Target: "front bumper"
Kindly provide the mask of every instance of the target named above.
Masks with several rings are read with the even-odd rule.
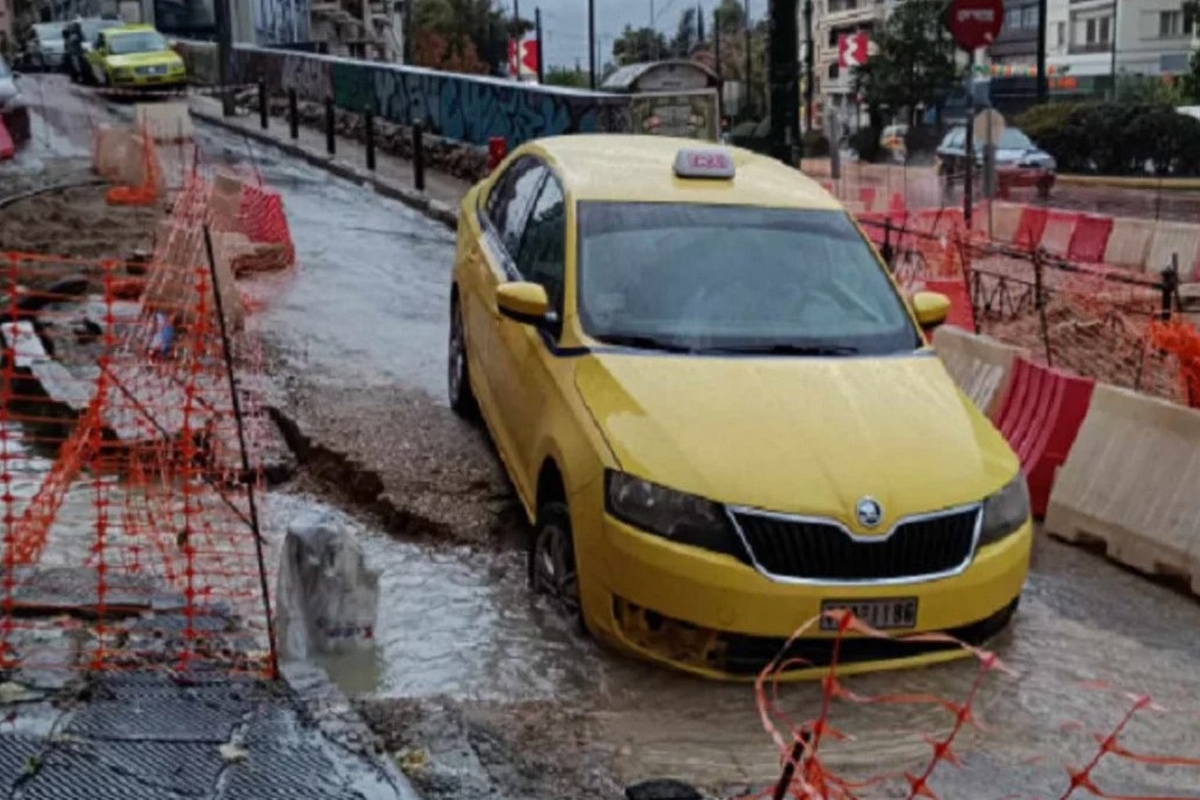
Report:
[[[795,631],[820,615],[822,600],[858,601],[914,597],[918,599],[917,627],[896,634],[944,632],[977,646],[1006,626],[1026,579],[1032,542],[1031,522],[1004,541],[981,549],[965,572],[949,578],[901,585],[805,586],[774,582],[733,558],[675,544],[604,517],[599,573],[584,598],[588,625],[598,638],[626,653],[710,678],[750,679],[768,665]],[[968,650],[954,646],[904,643],[849,634],[842,641],[838,662],[840,674],[923,665],[970,655]],[[837,634],[822,633],[814,623],[790,649],[787,658],[800,657],[809,663],[788,668],[783,678],[802,679],[825,675]]]
[[[154,75],[131,75],[111,74],[110,85],[114,88],[134,90],[177,90],[185,88],[187,84],[186,74],[182,73]]]

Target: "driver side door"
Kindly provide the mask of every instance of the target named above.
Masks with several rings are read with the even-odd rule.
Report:
[[[100,33],[91,50],[87,54],[87,60],[93,79],[97,84],[102,85],[106,84],[107,80],[107,76],[104,64],[108,48],[107,38],[104,33]]]

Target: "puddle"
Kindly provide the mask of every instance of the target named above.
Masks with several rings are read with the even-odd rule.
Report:
[[[777,758],[758,718],[752,686],[697,680],[613,656],[569,632],[550,611],[528,598],[521,556],[510,551],[493,554],[429,548],[391,540],[339,514],[361,539],[369,564],[382,571],[377,651],[371,657],[328,660],[323,664],[347,693],[386,698],[448,697],[516,702],[547,698],[590,711],[626,778],[674,775],[710,785],[768,779],[777,772]],[[1200,627],[1200,607],[1080,551],[1045,541],[1014,627],[993,644],[1014,675],[989,675],[975,708],[987,731],[967,730],[957,741],[961,753],[983,753],[942,780],[971,780],[1012,769],[1013,791],[1047,792],[1062,773],[1059,757],[1085,761],[1095,747],[1085,732],[1112,728],[1129,701],[1122,694],[1086,688],[1089,681],[1104,680],[1116,688],[1153,693],[1173,713],[1147,714],[1130,728],[1129,738],[1153,753],[1195,753],[1200,743],[1195,697],[1200,696],[1200,676],[1194,668],[1200,645],[1178,634]],[[920,734],[944,735],[953,719],[937,706],[838,703],[831,720],[852,739],[844,743],[827,742],[825,753],[836,768],[862,774],[919,767],[930,753]],[[951,700],[964,700],[979,670],[975,662],[961,662],[928,669],[847,679],[848,688],[864,695],[928,692]],[[1194,786],[1195,775],[1152,774],[1139,767],[1127,767],[1113,778],[1129,789],[1179,790]],[[797,721],[816,714],[819,688],[812,683],[784,686],[779,708]],[[320,503],[302,496],[274,495],[271,505],[274,523]],[[1063,732],[1063,724],[1082,721],[1082,732]]]

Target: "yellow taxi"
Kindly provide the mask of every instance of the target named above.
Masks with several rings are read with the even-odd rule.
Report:
[[[451,406],[465,416],[482,416],[530,521],[530,583],[605,645],[640,657],[709,677],[750,679],[768,665],[801,658],[783,677],[812,678],[829,665],[838,609],[890,633],[942,631],[979,644],[1006,626],[1014,612],[1028,572],[1032,535],[1026,486],[1017,457],[982,413],[958,390],[927,342],[927,329],[944,321],[950,305],[944,296],[920,292],[907,301],[847,211],[813,181],[781,163],[743,150],[657,136],[572,135],[527,142],[466,195],[460,207],[450,306],[448,388]],[[938,644],[908,644],[851,634],[839,649],[842,674],[949,660],[964,652]],[[823,622],[783,651],[794,630],[820,615]]]
[[[127,25],[101,30],[86,57],[95,83],[105,87],[140,89],[163,89],[182,88],[186,83],[187,77],[184,62],[159,32],[149,25]]]

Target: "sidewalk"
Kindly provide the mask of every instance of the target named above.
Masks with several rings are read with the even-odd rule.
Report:
[[[189,99],[189,106],[195,119],[233,131],[257,142],[277,147],[284,152],[353,182],[373,187],[379,193],[409,205],[452,229],[456,227],[458,206],[471,184],[426,167],[425,173],[426,192],[418,192],[414,186],[412,162],[376,149],[376,171],[366,169],[366,149],[357,140],[342,136],[335,137],[336,156],[330,157],[326,151],[326,139],[323,131],[302,125],[298,129],[298,140],[291,139],[286,121],[271,117],[267,132],[261,129],[259,116],[255,113],[245,113],[229,118],[223,116],[220,102],[214,98],[192,95]]]
[[[1055,181],[1059,185],[1106,187],[1121,189],[1140,189],[1170,191],[1200,191],[1200,178],[1171,178],[1058,174]],[[933,166],[913,166],[883,163],[879,164],[856,162],[842,165],[843,173],[851,171],[860,176],[870,176],[882,182],[890,172],[914,176],[926,174],[933,176]],[[802,159],[801,168],[804,173],[816,178],[829,178],[831,171],[831,160],[827,157]]]
[[[85,677],[69,688],[43,690],[11,682],[0,684],[0,704],[7,713],[0,737],[0,785],[9,797],[54,800],[93,800],[119,797],[123,800],[274,800],[414,800],[418,797],[394,765],[374,753],[374,738],[318,669],[298,665],[278,684],[224,675],[191,675],[185,683],[163,673],[139,672]]]

